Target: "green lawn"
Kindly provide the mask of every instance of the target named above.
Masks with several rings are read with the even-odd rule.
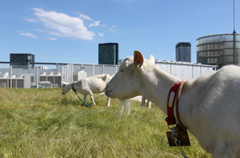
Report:
[[[74,157],[85,158],[133,158],[137,157],[156,158],[167,157],[165,158],[183,157],[177,147],[169,147],[166,135],[167,125],[165,121],[166,115],[162,113],[160,109],[153,105],[151,109],[144,107],[140,107],[140,102],[131,101],[131,112],[129,116],[124,115],[120,119],[117,114],[119,107],[119,101],[112,98],[110,107],[104,106],[106,102],[106,97],[94,94],[95,101],[98,106],[93,106],[87,107],[82,104],[73,92],[69,92],[63,97],[60,88],[40,89],[16,89],[0,88],[0,157],[6,158],[10,157],[17,158],[70,158]],[[210,157],[199,145],[196,139],[190,134],[191,147],[182,147],[188,157]],[[86,103],[91,103],[89,95]],[[79,95],[83,100],[83,95]]]

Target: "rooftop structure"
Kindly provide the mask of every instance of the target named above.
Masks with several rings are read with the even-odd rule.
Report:
[[[216,65],[220,68],[225,65],[232,64],[239,65],[240,63],[240,34],[236,34],[235,31],[231,34],[219,34],[206,36],[200,37],[197,40],[197,63]]]
[[[178,61],[191,62],[191,43],[189,42],[179,42],[177,43],[175,49],[176,47],[176,61]]]
[[[118,55],[119,57],[118,48],[118,43],[102,43],[104,44],[99,44],[99,64],[107,64],[118,65]]]
[[[14,68],[34,68],[35,56],[36,55],[30,54],[15,53],[11,53],[10,56],[10,65]]]

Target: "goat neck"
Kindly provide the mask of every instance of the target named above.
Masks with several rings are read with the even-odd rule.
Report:
[[[178,81],[180,81],[180,79],[168,74],[160,69],[154,64],[145,62],[142,69],[141,76],[144,87],[140,91],[140,93],[148,99],[150,100],[157,106],[166,114],[167,114],[167,103],[168,95],[169,91],[174,83]],[[149,64],[150,64],[152,65],[150,66]]]

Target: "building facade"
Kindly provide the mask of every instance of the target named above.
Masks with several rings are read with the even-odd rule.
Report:
[[[118,65],[118,60],[119,56],[118,49],[118,43],[102,43],[104,44],[99,44],[99,58],[98,63],[101,64],[107,64]]]
[[[14,68],[34,68],[35,59],[35,55],[31,54],[22,54],[18,53],[16,54],[11,53],[10,56],[10,65]]]
[[[216,65],[220,68],[225,65],[232,64],[240,65],[240,34],[236,34],[234,31],[232,34],[219,34],[206,36],[200,37],[197,40],[197,63]]]
[[[191,43],[189,42],[180,42],[176,44],[176,61],[191,62]]]

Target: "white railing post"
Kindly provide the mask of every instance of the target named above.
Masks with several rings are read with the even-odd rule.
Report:
[[[65,81],[66,83],[68,79],[68,75],[67,71],[68,65],[66,65],[65,70]]]
[[[72,65],[71,69],[72,75],[72,84],[74,80],[73,79],[74,76],[73,71],[73,62]]]
[[[12,88],[12,66],[10,66],[10,84],[11,84],[10,88]]]
[[[36,86],[38,89],[38,82],[39,78],[38,80],[39,76],[38,71],[38,67],[36,67]]]
[[[102,74],[104,74],[104,65],[102,65]]]

